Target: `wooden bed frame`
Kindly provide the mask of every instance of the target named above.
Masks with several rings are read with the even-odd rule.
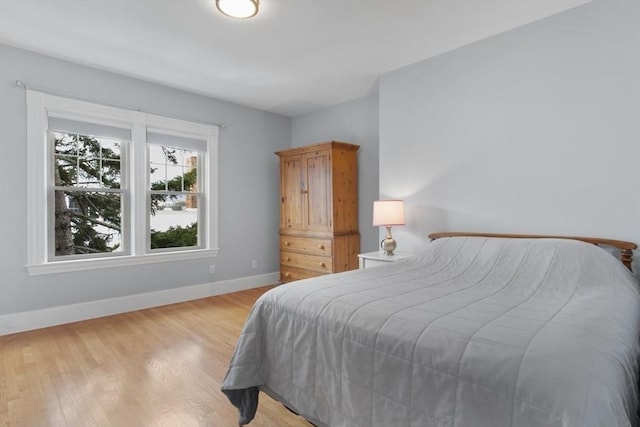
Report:
[[[631,266],[633,259],[633,250],[639,247],[634,243],[625,241],[588,237],[561,236],[547,235],[535,235],[513,234],[473,233],[475,232],[441,232],[427,235],[432,240],[448,237],[477,237],[500,238],[545,238],[566,239],[577,240],[596,245],[601,245],[614,247],[620,250],[620,260],[629,270],[633,270]]]

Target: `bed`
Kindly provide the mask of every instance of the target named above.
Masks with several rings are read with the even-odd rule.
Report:
[[[623,263],[630,266],[633,243],[599,239],[520,236],[473,235],[442,232],[413,257],[387,265],[289,283],[270,290],[257,301],[248,316],[221,389],[239,410],[239,424],[248,424],[256,413],[259,391],[265,392],[317,426],[346,427],[368,426],[513,427],[595,427],[638,426],[637,384],[640,323],[640,298],[637,281],[628,268],[596,244],[613,244],[620,252]]]

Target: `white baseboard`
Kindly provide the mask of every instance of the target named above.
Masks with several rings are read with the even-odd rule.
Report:
[[[75,304],[47,308],[38,310],[0,315],[0,336],[74,322],[127,312],[187,301],[249,289],[279,282],[279,272],[270,273],[229,280],[164,290]]]

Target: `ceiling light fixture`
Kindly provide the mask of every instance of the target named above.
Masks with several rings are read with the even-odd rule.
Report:
[[[216,0],[216,6],[221,13],[232,18],[245,19],[255,16],[258,12],[259,0]]]

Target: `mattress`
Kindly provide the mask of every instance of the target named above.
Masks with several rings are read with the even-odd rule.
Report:
[[[638,337],[640,330],[640,297],[635,277],[605,250],[582,242],[551,239],[452,238],[437,239],[411,258],[382,266],[289,283],[266,292],[252,308],[237,344],[222,389],[239,409],[241,425],[253,419],[260,389],[318,425],[336,427],[379,426],[498,427],[502,426],[533,427],[555,426],[595,427],[636,426]]]

